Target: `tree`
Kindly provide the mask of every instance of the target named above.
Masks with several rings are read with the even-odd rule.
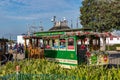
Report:
[[[81,24],[84,26],[82,27],[89,28],[93,29],[93,31],[102,32],[110,32],[114,30],[118,30],[119,29],[120,31],[120,4],[119,6],[120,2],[119,0],[84,0],[82,3],[83,6],[80,9],[81,14],[80,16]],[[105,51],[105,47],[106,43],[105,42],[106,38],[103,38],[104,45],[103,46]]]
[[[111,13],[113,17],[114,15],[115,19],[114,23],[114,27],[116,30],[120,30],[120,0],[114,0],[116,1],[112,2],[110,8],[111,6]]]
[[[101,31],[112,31],[118,29],[119,29],[120,25],[120,18],[119,20],[120,16],[120,1],[118,0],[111,1],[107,0],[84,0],[82,4],[84,5],[80,8],[81,16],[80,14],[81,23],[83,26],[84,27],[92,28],[92,29],[97,31],[100,32],[102,28],[103,30]]]

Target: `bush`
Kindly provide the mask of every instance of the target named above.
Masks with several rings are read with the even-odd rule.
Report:
[[[106,45],[106,50],[109,50],[111,51],[114,50],[112,51],[116,50],[116,47],[120,47],[120,44],[116,44],[112,45],[108,45],[110,46]]]
[[[107,69],[107,67],[101,66],[95,66],[81,65],[74,67],[76,68],[69,69],[65,69],[60,67],[60,66],[53,62],[48,62],[47,60],[43,59],[28,59],[30,60],[25,59],[25,60],[18,61],[16,65],[16,62],[9,62],[5,65],[1,66],[0,75],[0,80],[16,80],[16,77],[19,80],[119,80],[120,78],[120,68],[116,69],[114,67],[110,69]],[[20,67],[19,75],[17,75],[15,66],[17,65],[21,66]]]

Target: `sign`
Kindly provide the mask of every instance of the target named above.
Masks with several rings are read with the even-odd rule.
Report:
[[[48,36],[57,35],[61,35],[65,33],[63,32],[42,32],[38,33],[35,33],[36,36]]]
[[[20,70],[20,66],[18,64],[16,67],[16,72],[19,72]]]

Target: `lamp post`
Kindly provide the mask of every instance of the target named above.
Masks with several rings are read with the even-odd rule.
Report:
[[[73,22],[71,18],[71,29],[73,29]]]
[[[53,19],[52,17],[51,22],[55,23],[54,24],[55,27],[56,21],[56,16],[53,16]]]
[[[43,30],[42,22],[40,20],[40,28],[39,26],[40,30],[40,31],[44,31]]]
[[[76,27],[78,30],[78,17],[77,19]]]

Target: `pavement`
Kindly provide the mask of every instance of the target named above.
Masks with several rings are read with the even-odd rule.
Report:
[[[24,59],[25,58],[25,54],[24,53],[20,54],[20,53],[15,54],[14,52],[13,57],[13,59],[17,59],[16,58],[20,60]]]

